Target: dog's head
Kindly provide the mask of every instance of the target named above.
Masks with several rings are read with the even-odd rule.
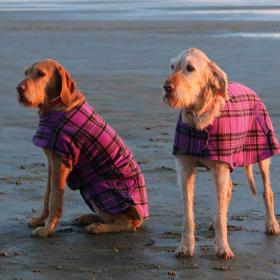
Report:
[[[74,80],[72,79],[70,75],[59,63],[54,60],[47,59],[35,63],[25,68],[25,78],[19,83],[17,87],[18,95],[18,99],[21,104],[28,107],[32,107],[47,108],[51,105],[53,100],[60,98],[62,104],[66,107],[70,105],[72,100],[73,100],[76,87]]]
[[[227,99],[227,75],[212,61],[201,51],[197,49],[191,48],[179,54],[176,58],[171,61],[171,73],[167,78],[163,87],[164,101],[171,107],[182,109],[191,109],[195,110],[198,108],[202,107],[205,102],[216,95],[219,95]]]

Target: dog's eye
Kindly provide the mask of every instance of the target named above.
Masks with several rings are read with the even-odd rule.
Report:
[[[195,71],[195,69],[191,64],[187,64],[186,69],[186,71],[191,72]]]
[[[25,68],[24,71],[24,75],[26,76],[30,74],[30,69],[29,68]]]
[[[44,77],[46,75],[45,72],[41,71],[43,70],[38,70],[37,72],[37,76],[40,77]]]
[[[175,67],[174,64],[171,64],[170,66],[171,70],[174,70]]]

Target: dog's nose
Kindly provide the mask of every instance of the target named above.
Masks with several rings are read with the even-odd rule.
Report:
[[[171,82],[167,81],[166,81],[164,85],[164,90],[165,90],[167,94],[171,94],[173,92],[174,88],[174,86]]]
[[[20,92],[20,94],[24,93],[26,89],[26,85],[24,83],[20,83],[16,88],[19,94]]]

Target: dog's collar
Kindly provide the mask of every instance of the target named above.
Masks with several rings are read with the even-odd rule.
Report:
[[[217,97],[217,95],[215,95],[212,100],[211,103],[206,106],[200,113],[200,115],[204,114],[208,112],[212,109],[213,109],[213,107],[216,101]]]
[[[63,104],[61,97],[62,96],[59,96],[53,99],[49,102],[50,107],[55,107],[55,106]]]
[[[210,104],[207,105],[204,109],[199,112],[199,114],[197,114],[194,110],[190,109],[185,109],[184,111],[188,114],[198,118],[198,117],[207,113],[212,110],[217,98],[217,93],[213,98]]]
[[[194,110],[190,109],[185,109],[184,111],[187,115],[191,116],[192,119],[197,123],[201,122],[203,120],[208,117],[216,102],[217,96],[218,95],[215,95],[210,103],[202,110],[201,110],[198,115]]]

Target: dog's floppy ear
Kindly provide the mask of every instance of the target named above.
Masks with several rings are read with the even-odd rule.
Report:
[[[227,90],[228,84],[228,80],[227,75],[224,71],[219,68],[215,62],[211,61],[210,61],[208,65],[209,65],[210,74],[209,75],[209,86],[211,89],[214,95],[218,94],[222,96],[226,99],[228,98]]]
[[[73,95],[76,89],[76,85],[74,80],[72,79],[70,75],[63,67],[59,65],[57,68],[59,76],[61,91],[60,96],[63,103],[63,104],[67,106],[70,105],[73,98]]]

